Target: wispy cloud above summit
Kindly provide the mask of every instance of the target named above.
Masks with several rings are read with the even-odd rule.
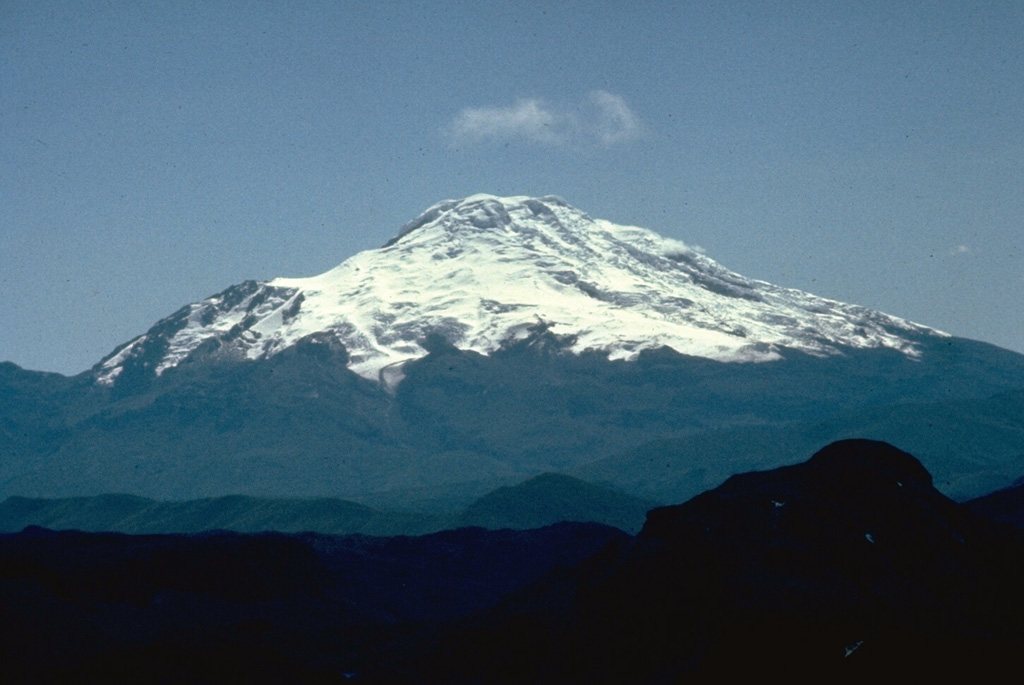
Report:
[[[514,141],[556,146],[572,144],[596,144],[607,148],[638,138],[643,129],[639,117],[633,112],[622,97],[602,90],[597,90],[590,93],[582,103],[573,107],[555,107],[540,99],[522,98],[511,105],[501,106],[467,107],[458,113],[448,130],[453,140],[461,144],[491,142],[509,143]]]
[[[464,108],[457,116],[452,126],[452,133],[458,140],[471,141],[522,139],[540,143],[557,144],[562,142],[566,125],[564,117],[553,112],[541,101],[536,99],[520,99],[514,105],[503,107]]]
[[[596,112],[594,117],[590,124],[592,133],[597,136],[601,143],[607,147],[634,139],[640,135],[642,127],[639,119],[628,106],[622,97],[600,90],[591,92],[589,99]]]

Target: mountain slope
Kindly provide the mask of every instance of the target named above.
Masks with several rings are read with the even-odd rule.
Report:
[[[891,404],[850,409],[824,420],[776,425],[735,427],[674,438],[656,440],[629,451],[569,469],[570,474],[594,483],[614,483],[625,492],[663,502],[684,500],[719,484],[734,473],[794,463],[807,453],[836,440],[860,437],[888,442],[915,454],[936,477],[936,487],[957,500],[977,497],[1013,483],[1024,474],[1024,392],[1001,393],[987,399]]]

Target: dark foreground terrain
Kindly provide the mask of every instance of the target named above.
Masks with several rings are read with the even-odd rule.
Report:
[[[1024,532],[1013,524],[1016,498],[1005,494],[998,502],[958,504],[933,489],[931,477],[916,459],[882,442],[846,441],[830,445],[803,464],[738,476],[682,505],[653,509],[636,537],[603,525],[568,523],[527,531],[468,528],[417,537],[393,537],[216,533],[169,535],[57,532],[35,527],[0,537],[0,679],[5,682],[86,681],[190,682],[570,682],[670,682],[690,676],[710,679],[738,673],[807,678],[902,674],[982,677],[1014,671],[1024,645]]]

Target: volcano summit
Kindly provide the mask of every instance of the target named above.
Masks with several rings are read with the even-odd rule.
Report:
[[[264,283],[246,282],[179,311],[104,359],[94,371],[98,383],[111,385],[126,367],[142,365],[157,375],[198,353],[249,360],[269,357],[312,335],[346,347],[352,370],[372,380],[428,353],[430,339],[438,338],[459,349],[488,354],[542,326],[556,335],[570,337],[572,352],[598,351],[612,359],[635,359],[640,350],[668,347],[687,355],[723,361],[778,361],[782,347],[818,355],[835,354],[839,348],[892,348],[912,357],[920,354],[913,340],[919,335],[943,336],[937,331],[861,307],[841,303],[742,277],[689,247],[645,229],[598,220],[552,196],[537,198],[476,195],[436,204],[406,226],[382,248],[361,253],[323,274],[309,278],[280,278]]]

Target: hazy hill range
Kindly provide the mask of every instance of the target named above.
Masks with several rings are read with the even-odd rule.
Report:
[[[290,533],[313,532],[328,534],[415,535],[474,525],[491,529],[531,529],[566,521],[601,523],[631,533],[639,531],[649,509],[658,504],[563,475],[547,473],[513,486],[501,487],[460,509],[446,509],[442,512],[383,511],[344,500],[330,498],[308,499],[269,499],[236,495],[185,501],[158,501],[131,495],[104,495],[50,499],[37,499],[12,496],[0,503],[0,532],[18,532],[30,525],[57,530],[104,531],[134,534],[191,533],[220,530],[247,533],[274,531]]]

